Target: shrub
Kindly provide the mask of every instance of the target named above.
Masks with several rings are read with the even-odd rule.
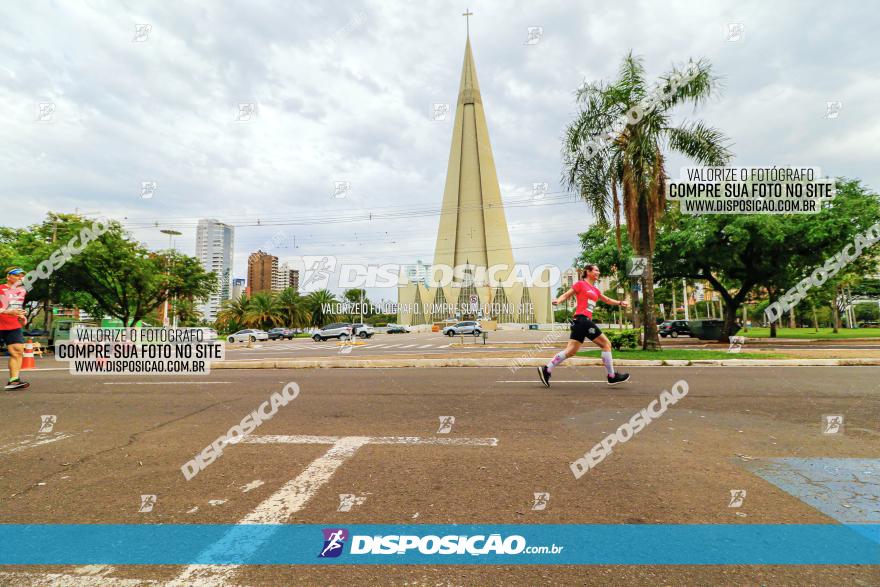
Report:
[[[636,349],[640,341],[640,331],[635,329],[628,330],[607,330],[603,333],[608,337],[612,347],[614,350],[631,349]]]

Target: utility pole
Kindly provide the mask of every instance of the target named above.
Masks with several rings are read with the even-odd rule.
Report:
[[[166,276],[170,282],[171,263],[174,254],[173,241],[173,237],[181,235],[182,233],[178,231],[170,229],[164,229],[159,232],[169,235],[169,248],[172,252],[167,265]],[[163,308],[163,327],[167,328],[169,325],[169,319],[168,314],[169,310],[168,295],[168,289],[166,283],[166,294]],[[174,327],[177,327],[177,320],[175,315],[174,322]],[[128,325],[123,325],[127,327]]]
[[[676,301],[675,291],[676,287],[673,281],[670,288],[672,297],[672,319],[673,321],[677,319],[677,315],[676,310],[677,310]]]
[[[48,281],[47,279],[47,296],[45,300],[43,309],[44,313],[44,326],[46,330],[50,332],[49,336],[51,337],[52,320],[52,304],[51,300],[52,294],[52,287],[51,274]],[[53,220],[52,243],[55,244],[57,239],[57,231],[58,217],[55,213],[51,213]]]
[[[683,303],[685,316],[685,320],[688,321],[689,319],[689,309],[688,305],[687,288],[686,281],[683,277],[682,281],[683,291]]]

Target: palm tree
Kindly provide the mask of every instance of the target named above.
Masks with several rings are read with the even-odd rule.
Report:
[[[648,85],[642,60],[630,54],[624,58],[617,80],[612,83],[587,84],[578,91],[577,98],[581,109],[575,121],[567,127],[564,142],[564,182],[568,189],[576,190],[592,210],[599,224],[608,225],[608,208],[614,210],[616,227],[619,235],[621,203],[629,240],[638,254],[649,259],[641,279],[644,298],[641,315],[644,328],[643,348],[647,350],[659,349],[659,339],[654,314],[653,291],[653,254],[657,219],[665,212],[665,169],[663,148],[676,151],[704,165],[723,166],[733,157],[727,146],[728,141],[722,133],[698,121],[672,125],[670,115],[671,109],[683,104],[700,105],[717,92],[718,80],[711,75],[709,63],[702,60],[681,70],[675,69],[663,76],[652,89]],[[604,143],[596,143],[592,138],[607,135],[612,139]],[[655,96],[657,100],[648,106],[646,100]],[[617,202],[618,192],[622,192],[622,202]],[[626,124],[614,123],[626,119]]]
[[[278,295],[276,301],[280,311],[287,326],[296,328],[300,328],[305,326],[310,322],[311,316],[306,304],[305,300],[297,291],[292,288],[287,288]]]
[[[237,299],[224,300],[221,304],[221,308],[217,316],[216,321],[217,327],[231,330],[237,330],[245,325],[246,319],[250,306],[250,298],[244,293]]]
[[[275,294],[271,292],[260,292],[255,294],[251,298],[247,313],[245,315],[245,324],[250,327],[263,328],[269,328],[280,325],[283,321],[284,317],[281,307],[278,305]]]
[[[195,305],[192,299],[182,298],[174,301],[173,311],[173,315],[177,318],[179,323],[183,326],[193,326],[202,320],[202,313]]]
[[[335,296],[327,288],[310,293],[306,298],[306,305],[311,315],[312,324],[319,327],[335,319],[336,315],[330,308],[337,303]]]

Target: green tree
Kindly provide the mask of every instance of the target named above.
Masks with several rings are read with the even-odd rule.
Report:
[[[55,273],[57,287],[63,290],[87,293],[92,300],[84,302],[90,313],[106,314],[119,319],[126,325],[134,325],[170,298],[202,300],[218,289],[217,277],[212,273],[206,272],[197,259],[174,252],[153,253],[129,237],[117,222],[111,222],[108,231],[91,243],[84,252],[74,257]]]
[[[216,322],[218,327],[228,332],[234,332],[242,329],[245,325],[245,321],[249,311],[250,298],[243,292],[238,299],[224,300],[221,304],[221,308],[217,316]]]
[[[245,323],[248,327],[265,329],[279,326],[284,320],[283,310],[279,305],[274,294],[270,292],[260,292],[255,294],[251,297],[245,317]]]
[[[663,278],[683,278],[708,281],[724,300],[725,315],[724,340],[732,330],[743,302],[759,288],[765,289],[773,302],[848,244],[858,235],[880,219],[880,206],[876,195],[867,191],[858,181],[837,180],[837,197],[823,204],[820,213],[788,215],[681,215],[676,208],[671,210],[660,227],[654,261],[658,275]],[[868,250],[821,287],[811,289],[831,292],[854,273],[861,275],[875,273],[877,265],[877,251]],[[776,322],[771,325],[771,336],[775,336]]]
[[[332,312],[332,308],[337,302],[336,297],[327,288],[310,293],[306,298],[306,305],[311,315],[311,321],[314,326],[320,327],[325,325],[336,319],[336,314]]]
[[[301,328],[307,326],[312,318],[305,299],[293,288],[287,288],[277,295],[276,303],[283,317],[283,321],[287,326],[295,328]]]
[[[173,301],[172,312],[172,316],[176,317],[179,326],[184,327],[196,326],[202,320],[203,314],[192,300],[184,298],[185,299],[178,299]]]
[[[649,259],[642,280],[644,303],[641,309],[644,328],[643,349],[658,349],[660,345],[653,307],[653,255],[657,222],[666,209],[664,146],[705,165],[722,166],[732,157],[723,133],[700,122],[687,122],[674,126],[671,121],[671,110],[685,104],[700,105],[716,92],[718,85],[707,62],[690,63],[684,70],[675,69],[660,78],[653,88],[648,85],[642,60],[630,54],[624,59],[617,79],[608,85],[602,82],[585,85],[576,93],[580,111],[576,119],[566,129],[563,151],[565,184],[584,199],[602,226],[608,225],[608,209],[614,210],[619,235],[619,212],[622,207],[630,243],[639,254]],[[612,140],[597,144],[592,137],[607,136]],[[647,108],[645,102],[655,96],[656,100]],[[622,202],[618,202],[618,188],[622,193]]]

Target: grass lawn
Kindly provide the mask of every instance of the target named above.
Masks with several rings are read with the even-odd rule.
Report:
[[[853,329],[841,328],[836,335],[831,328],[820,328],[818,332],[811,328],[777,328],[777,338],[806,339],[840,339],[863,338],[880,338],[880,328],[863,328]],[[769,328],[750,328],[748,332],[741,331],[736,334],[750,338],[769,338]]]
[[[646,351],[638,349],[635,350],[613,350],[613,358],[643,360],[691,360],[714,359],[720,360],[731,359],[752,359],[787,358],[784,354],[772,353],[728,353],[724,351],[707,350],[670,349],[658,351]],[[600,350],[579,351],[576,356],[600,358]]]

